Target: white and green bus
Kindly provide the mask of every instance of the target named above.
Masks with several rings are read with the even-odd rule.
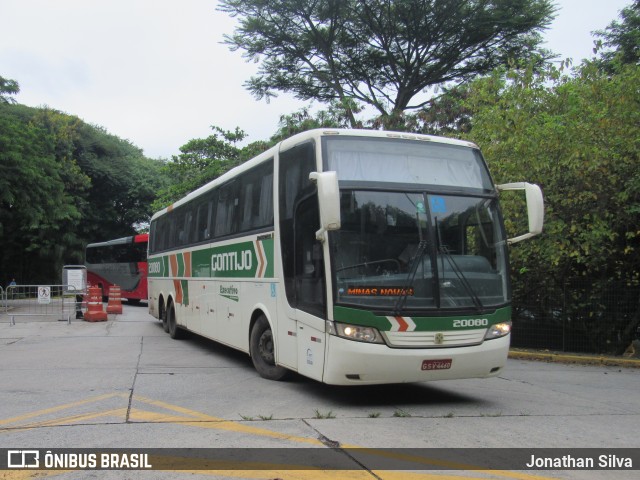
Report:
[[[351,385],[392,383],[496,376],[505,365],[510,341],[511,315],[507,244],[542,232],[543,204],[540,188],[527,183],[494,185],[478,147],[468,142],[422,135],[362,130],[318,129],[293,136],[184,197],[152,217],[149,241],[148,272],[149,309],[174,339],[189,331],[248,353],[261,377],[278,380],[291,371],[328,384]],[[497,194],[503,189],[526,191],[529,232],[507,240]]]

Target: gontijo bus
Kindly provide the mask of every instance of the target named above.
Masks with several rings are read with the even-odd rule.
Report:
[[[289,370],[329,384],[357,385],[495,376],[505,365],[510,340],[511,316],[507,240],[498,200],[500,189],[525,190],[530,231],[509,241],[518,241],[541,232],[543,220],[542,193],[537,186],[525,183],[494,185],[478,147],[468,142],[422,135],[373,131],[318,129],[295,135],[193,192],[151,217],[149,253],[149,309],[174,339],[188,330],[248,353],[261,377],[280,380]]]

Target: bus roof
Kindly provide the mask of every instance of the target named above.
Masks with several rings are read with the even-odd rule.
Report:
[[[87,248],[104,247],[102,246],[120,245],[130,243],[143,243],[148,241],[148,234],[139,234],[137,235],[124,237],[107,241],[91,243],[86,246]]]

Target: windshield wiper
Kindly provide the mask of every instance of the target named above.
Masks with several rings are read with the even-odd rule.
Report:
[[[398,298],[394,306],[394,315],[398,316],[404,308],[408,296],[413,286],[418,267],[422,262],[422,260],[427,249],[428,242],[425,240],[420,240],[415,254],[410,265],[407,277],[406,284],[403,288],[402,294]]]
[[[482,311],[483,305],[480,299],[469,282],[451,254],[448,251],[445,247],[438,246],[438,252],[446,258],[456,276],[464,288],[464,289],[471,299],[478,312]],[[443,281],[444,279],[444,270],[443,273]]]
[[[442,244],[440,230],[437,216],[434,220],[436,232],[437,252],[447,259],[453,271],[476,308],[480,312],[483,308],[483,304],[466,277],[455,260],[446,247]],[[442,277],[444,282],[444,264],[441,269]]]

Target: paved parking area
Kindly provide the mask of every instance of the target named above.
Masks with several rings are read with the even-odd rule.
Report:
[[[183,458],[185,452],[177,449],[229,449],[226,453],[248,452],[235,465],[251,466],[251,449],[270,448],[271,460],[260,469],[197,469],[190,473],[216,478],[477,478],[561,479],[637,478],[637,471],[607,471],[433,470],[439,464],[433,462],[420,471],[378,471],[348,454],[350,447],[383,448],[468,449],[470,466],[482,448],[550,448],[637,449],[640,445],[637,428],[640,423],[640,370],[629,368],[510,360],[504,373],[498,378],[366,387],[332,387],[297,376],[285,382],[271,382],[258,377],[247,355],[198,337],[180,341],[170,339],[144,307],[125,306],[123,315],[113,316],[106,322],[19,321],[13,327],[0,316],[0,447],[9,449],[30,448],[53,449],[162,449],[163,458]],[[305,458],[315,450],[338,452],[340,461],[354,462],[360,470],[345,470],[337,477],[335,470],[299,472],[293,468],[299,458],[284,450],[301,448]],[[152,472],[91,472],[101,478],[183,478],[188,472],[167,466]],[[62,478],[86,478],[87,471],[26,471],[0,471],[0,478],[30,478],[39,475],[55,475]]]

